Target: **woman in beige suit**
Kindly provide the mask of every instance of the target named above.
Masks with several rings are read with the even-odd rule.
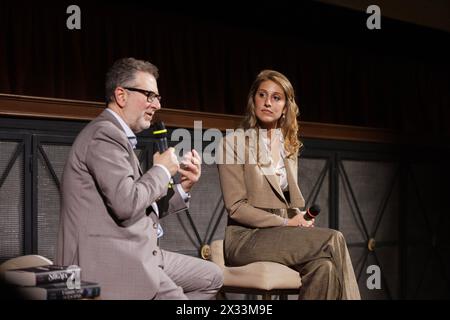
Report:
[[[274,261],[291,267],[299,272],[302,282],[299,292],[299,299],[360,299],[360,295],[349,255],[343,235],[338,231],[325,228],[313,228],[314,221],[306,221],[300,209],[306,205],[297,182],[297,158],[301,143],[298,138],[297,116],[299,112],[292,85],[286,77],[277,71],[265,70],[258,75],[251,88],[248,97],[247,112],[241,128],[226,136],[223,140],[218,159],[219,174],[225,205],[229,215],[224,242],[224,248],[226,264],[232,266],[239,266],[258,261]]]

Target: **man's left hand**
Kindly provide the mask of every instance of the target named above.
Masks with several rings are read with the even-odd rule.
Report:
[[[198,181],[201,175],[201,159],[199,155],[195,149],[191,149],[193,150],[184,155],[180,163],[180,168],[178,171],[181,175],[181,186],[185,192],[189,192],[194,184]]]

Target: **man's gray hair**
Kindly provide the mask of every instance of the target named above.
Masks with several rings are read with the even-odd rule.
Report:
[[[116,61],[108,71],[106,75],[105,84],[105,94],[106,102],[108,103],[114,100],[114,92],[117,87],[122,86],[129,86],[135,78],[137,72],[139,71],[148,73],[152,75],[157,79],[159,75],[157,67],[148,61],[140,60],[131,57],[129,58],[123,58]]]

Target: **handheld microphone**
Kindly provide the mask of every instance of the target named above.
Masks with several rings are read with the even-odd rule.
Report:
[[[164,122],[160,121],[155,123],[151,129],[151,133],[153,137],[155,140],[156,145],[159,152],[162,153],[168,149],[167,130],[165,126]]]
[[[307,209],[307,210],[304,214],[304,219],[308,221],[313,219],[320,213],[320,209],[321,210],[319,205],[314,205]]]
[[[168,149],[167,130],[163,121],[157,121],[151,128],[151,134],[155,141],[156,146],[159,153],[162,153]],[[181,176],[177,173],[176,173],[171,180],[170,184],[169,182],[169,187],[172,187],[172,184],[177,184],[181,182]]]

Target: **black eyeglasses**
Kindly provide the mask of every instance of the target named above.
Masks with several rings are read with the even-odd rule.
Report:
[[[139,92],[147,97],[147,101],[150,103],[154,102],[155,98],[156,99],[160,102],[161,100],[161,96],[152,91],[149,91],[141,89],[128,87],[124,87],[124,89],[131,91]]]

